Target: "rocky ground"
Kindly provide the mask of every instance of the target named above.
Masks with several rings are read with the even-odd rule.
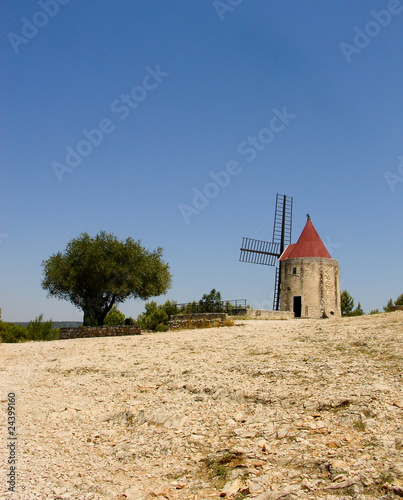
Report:
[[[116,338],[64,340],[51,342],[0,345],[1,362],[1,427],[3,435],[0,453],[2,498],[35,499],[210,499],[221,498],[239,500],[243,498],[271,499],[390,499],[403,497],[403,311],[388,314],[332,320],[238,321],[237,326]],[[17,494],[6,492],[7,452],[7,395],[15,391],[17,399]]]

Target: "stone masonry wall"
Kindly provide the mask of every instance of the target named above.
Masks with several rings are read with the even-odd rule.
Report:
[[[291,311],[282,311],[268,310],[252,309],[248,309],[246,313],[247,317],[255,319],[274,320],[278,320],[293,319],[295,314]]]
[[[214,326],[220,326],[223,322],[227,320],[228,316],[226,313],[199,313],[195,314],[175,315],[170,315],[169,329],[174,331],[177,330],[197,328],[204,328]]]
[[[311,257],[309,258],[302,258],[288,259],[282,262],[281,271],[281,310],[293,311],[293,296],[301,296],[301,316],[306,318],[341,317],[340,290],[339,269],[337,260],[333,259]]]
[[[86,338],[99,337],[116,336],[137,335],[141,335],[141,328],[137,325],[121,325],[117,326],[93,326],[91,327],[85,326],[66,328],[60,328],[60,339]]]

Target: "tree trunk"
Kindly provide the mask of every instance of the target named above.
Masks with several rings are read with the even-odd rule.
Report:
[[[91,307],[88,306],[83,308],[84,315],[83,320],[83,326],[95,326],[99,324],[98,319],[95,312]]]

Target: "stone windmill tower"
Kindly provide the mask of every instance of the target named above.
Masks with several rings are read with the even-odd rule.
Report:
[[[293,311],[296,317],[314,318],[341,317],[341,305],[339,271],[338,261],[331,257],[313,225],[308,214],[306,224],[296,244],[289,244],[280,257],[281,287],[280,293],[281,297],[280,309],[284,311]]]

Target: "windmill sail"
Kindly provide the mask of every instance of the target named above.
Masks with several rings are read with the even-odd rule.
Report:
[[[247,238],[243,238],[240,257],[240,261],[243,262],[253,263],[265,265],[274,266],[278,258],[280,249],[280,244],[263,241]]]
[[[277,266],[277,262],[287,245],[291,244],[292,218],[292,212],[293,198],[277,194],[272,242],[263,241],[244,237],[242,243],[240,257],[240,261],[243,262],[273,266]],[[281,298],[280,294],[281,278],[281,261],[276,269],[273,307],[274,310],[279,310]]]

